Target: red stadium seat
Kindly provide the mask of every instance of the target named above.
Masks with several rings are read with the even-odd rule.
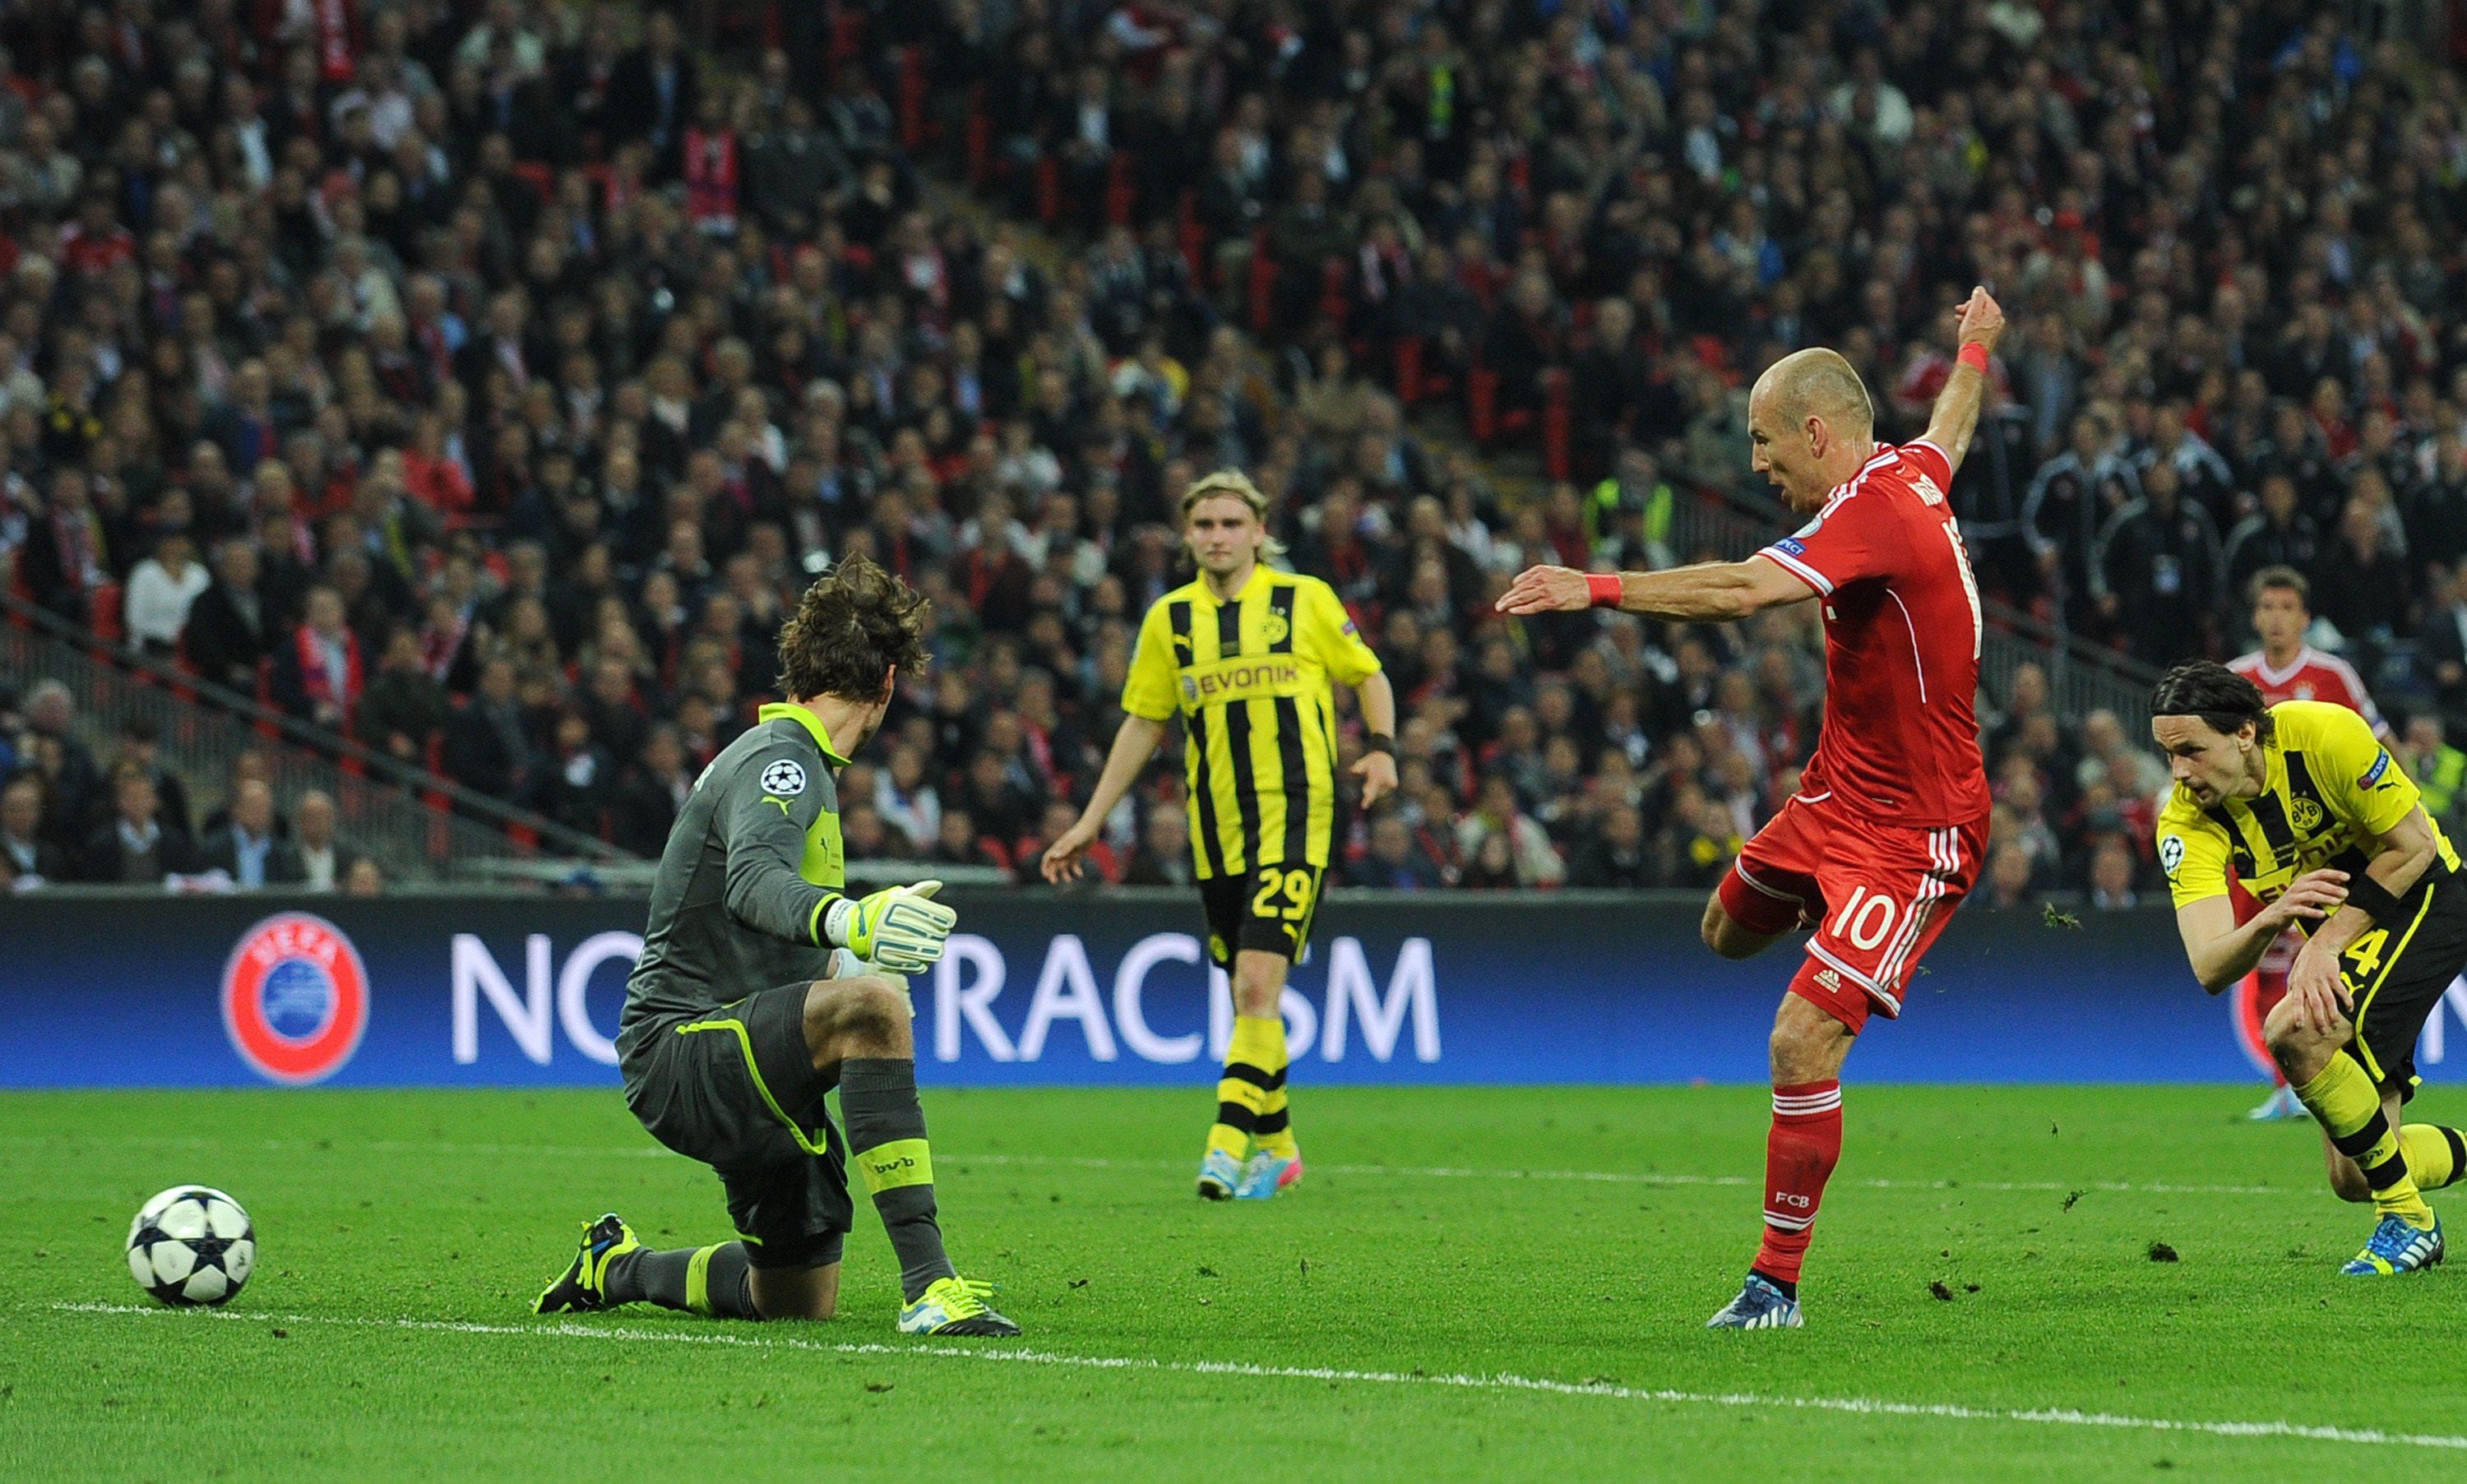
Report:
[[[922,47],[913,45],[901,49],[898,55],[895,107],[901,147],[913,152],[921,148],[926,139],[926,104],[928,82]]]
[[[1498,421],[1496,406],[1499,375],[1485,367],[1477,364],[1467,375],[1467,429],[1478,444],[1487,447],[1496,438]]]
[[[106,581],[97,586],[89,596],[90,627],[98,639],[114,645],[123,642],[125,637],[124,622],[124,591],[119,583]]]
[[[1265,335],[1273,323],[1273,300],[1277,268],[1269,251],[1267,231],[1264,227],[1254,230],[1247,285],[1247,305],[1249,322],[1254,332]]]
[[[992,181],[992,123],[987,105],[986,84],[980,82],[969,86],[964,144],[966,174],[972,188],[983,189]]]
[[[828,59],[833,74],[855,61],[863,47],[867,18],[865,11],[855,3],[843,3],[836,6],[830,20],[830,36]]]
[[[1571,374],[1565,368],[1554,368],[1545,372],[1545,401],[1542,419],[1545,467],[1550,478],[1558,481],[1569,479],[1572,461],[1573,398]]]
[[[1039,220],[1049,225],[1058,221],[1061,214],[1061,173],[1059,161],[1051,155],[1043,155],[1037,162],[1035,176],[1036,214]]]
[[[1343,258],[1331,258],[1323,262],[1321,293],[1318,306],[1320,314],[1333,326],[1341,329],[1348,320],[1350,313],[1349,270],[1347,262]]]
[[[1197,213],[1197,193],[1195,189],[1186,189],[1181,194],[1178,206],[1176,227],[1178,243],[1194,284],[1208,283],[1205,232]]]

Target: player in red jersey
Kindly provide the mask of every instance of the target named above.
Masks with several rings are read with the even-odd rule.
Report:
[[[2252,682],[2262,692],[2265,707],[2290,700],[2318,700],[2338,704],[2362,714],[2387,747],[2396,739],[2368,695],[2361,676],[2344,660],[2312,647],[2305,640],[2311,624],[2308,580],[2293,567],[2270,566],[2255,572],[2248,586],[2253,630],[2262,641],[2262,648],[2230,661],[2228,668]],[[2309,1118],[2263,1041],[2261,1028],[2270,1011],[2286,993],[2287,978],[2305,938],[2301,931],[2292,927],[2267,949],[2261,961],[2233,990],[2232,1010],[2245,1052],[2274,1084],[2271,1095],[2247,1115],[2255,1120]],[[2250,919],[2261,904],[2231,882],[2231,895],[2238,924]]]
[[[1747,846],[1707,908],[1702,935],[1720,956],[1745,958],[1801,925],[1816,930],[1778,1010],[1770,1044],[1775,1113],[1768,1145],[1762,1246],[1738,1296],[1709,1320],[1711,1327],[1794,1327],[1802,1323],[1796,1287],[1823,1188],[1840,1157],[1842,1127],[1839,1069],[1870,1013],[1897,1017],[1907,978],[1978,875],[1990,802],[1974,715],[1981,621],[1975,581],[1945,493],[1974,434],[2003,312],[1982,286],[1959,309],[1957,368],[1937,398],[1924,438],[1897,447],[1874,441],[1869,395],[1847,360],[1825,349],[1801,349],[1776,363],[1754,385],[1749,406],[1753,463],[1809,524],[1748,559],[1645,573],[1590,574],[1553,566],[1528,569],[1497,604],[1517,615],[1604,606],[1675,621],[1727,620],[1813,596],[1822,602],[1826,639],[1826,691],[1822,733],[1798,793]]]

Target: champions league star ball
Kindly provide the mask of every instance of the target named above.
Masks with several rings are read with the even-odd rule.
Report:
[[[166,1190],[147,1202],[132,1223],[127,1243],[127,1260],[134,1280],[159,1301],[172,1307],[219,1306],[238,1293],[250,1276],[257,1252],[253,1225],[246,1212],[227,1194],[210,1187],[184,1185]]]

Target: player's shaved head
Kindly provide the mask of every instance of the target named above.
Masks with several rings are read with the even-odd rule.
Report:
[[[1844,357],[1831,349],[1812,347],[1782,357],[1764,371],[1752,391],[1748,407],[1753,468],[1777,486],[1791,508],[1808,512],[1820,507],[1827,492],[1853,475],[1872,451],[1872,404],[1857,373]]]
[[[1791,427],[1800,426],[1809,416],[1823,418],[1840,436],[1862,437],[1873,427],[1872,404],[1861,379],[1846,359],[1832,349],[1819,347],[1802,349],[1782,357],[1763,373],[1751,396],[1767,397],[1778,422]]]

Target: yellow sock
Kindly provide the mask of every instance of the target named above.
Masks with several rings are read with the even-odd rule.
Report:
[[[2368,1074],[2353,1058],[2341,1050],[2318,1075],[2296,1089],[2297,1094],[2326,1130],[2334,1146],[2357,1163],[2372,1189],[2377,1211],[2386,1216],[2396,1215],[2420,1230],[2432,1228],[2434,1220],[2411,1175],[2399,1136],[2384,1115],[2380,1094]]]
[[[2402,1126],[2399,1135],[2410,1176],[2420,1192],[2442,1189],[2458,1179],[2467,1160],[2467,1142],[2458,1130],[2439,1125],[2410,1124]]]
[[[1283,1158],[1299,1158],[1299,1147],[1292,1131],[1287,1088],[1289,1061],[1280,1016],[1264,1019],[1270,1038],[1268,1069],[1271,1085],[1258,1120],[1256,1138],[1257,1148]]]
[[[1216,1119],[1210,1130],[1209,1148],[1228,1153],[1237,1160],[1247,1158],[1277,1076],[1270,1067],[1282,1068],[1283,1037],[1280,1018],[1236,1017],[1227,1061],[1218,1088],[1219,1102]]]

